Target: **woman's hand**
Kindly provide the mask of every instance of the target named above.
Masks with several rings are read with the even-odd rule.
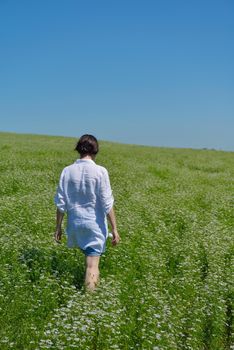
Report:
[[[56,230],[54,235],[55,241],[58,243],[62,243],[60,242],[62,235],[62,231],[61,227],[57,229]]]
[[[117,231],[118,230],[113,230],[112,232],[113,236],[112,243],[111,241],[112,245],[115,245],[119,243],[120,239],[120,237]]]
[[[62,234],[62,230],[61,227],[64,215],[64,213],[59,211],[58,207],[57,209],[56,214],[56,228],[54,236],[55,240],[58,243],[62,243],[60,242]]]
[[[113,236],[112,241],[112,245],[115,245],[119,243],[120,239],[120,237],[117,230],[116,225],[116,221],[115,214],[113,206],[110,211],[107,215],[107,217],[111,225],[112,229],[112,234]]]

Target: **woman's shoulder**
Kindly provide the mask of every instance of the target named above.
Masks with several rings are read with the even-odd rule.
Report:
[[[62,173],[64,173],[64,174],[69,171],[72,167],[73,164],[71,164],[66,166],[62,169]]]
[[[96,174],[96,176],[100,177],[104,176],[108,176],[108,172],[107,168],[101,165],[94,163],[93,164],[89,164],[89,165],[90,166],[86,167],[87,171],[93,174],[93,175]],[[62,173],[63,175],[75,172],[78,170],[75,163],[72,164],[68,165],[63,168]],[[84,166],[83,164],[82,166]]]
[[[75,164],[70,164],[64,167],[63,168],[61,172],[61,176],[66,176],[64,177],[68,176],[72,171],[73,173],[74,165]]]
[[[97,164],[95,165],[99,168],[96,168],[99,170],[100,174],[105,175],[109,174],[108,173],[108,170],[103,166]]]

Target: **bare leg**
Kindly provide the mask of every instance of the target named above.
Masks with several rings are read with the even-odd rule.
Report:
[[[99,281],[99,264],[100,256],[87,256],[85,257],[86,263],[85,282],[85,284],[86,290],[90,291],[94,291]]]

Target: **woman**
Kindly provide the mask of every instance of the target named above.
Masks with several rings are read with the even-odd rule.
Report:
[[[60,242],[62,234],[61,225],[65,213],[67,213],[67,225],[66,229],[67,239],[67,245],[69,248],[76,247],[80,248],[85,255],[86,264],[85,281],[85,286],[87,290],[93,291],[97,285],[99,280],[99,264],[100,256],[105,252],[106,246],[106,240],[108,236],[108,228],[107,217],[112,227],[112,245],[116,245],[121,240],[117,230],[116,220],[113,206],[114,200],[109,179],[108,171],[103,167],[95,163],[95,158],[99,150],[98,140],[92,135],[86,134],[79,139],[75,148],[80,155],[80,159],[78,159],[72,164],[65,167],[62,171],[54,200],[57,210],[57,219],[55,235],[54,235],[56,242]]]

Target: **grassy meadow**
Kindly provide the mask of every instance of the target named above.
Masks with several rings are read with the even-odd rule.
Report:
[[[108,240],[106,253],[101,259],[100,266],[101,282],[94,295],[83,292],[84,257],[78,249],[66,248],[66,238],[64,234],[60,245],[54,241],[55,218],[56,208],[53,201],[61,170],[79,157],[74,150],[76,138],[5,133],[0,134],[0,349],[39,350],[43,349],[118,350],[219,350],[234,349],[234,163],[234,152],[137,146],[101,141],[96,163],[105,166],[109,172],[114,198],[119,233],[122,239],[120,244],[114,248]],[[63,232],[66,224],[65,216]]]

